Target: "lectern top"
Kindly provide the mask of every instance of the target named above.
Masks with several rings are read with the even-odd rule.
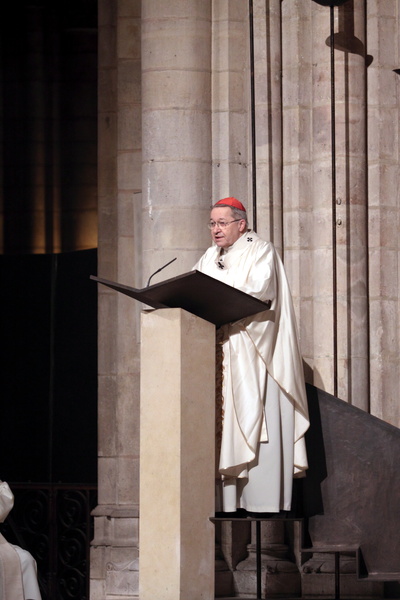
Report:
[[[218,326],[244,318],[270,309],[270,302],[264,302],[242,291],[232,287],[197,270],[189,272],[139,290],[135,288],[93,276],[90,278],[98,282],[133,298],[153,308],[181,308]]]

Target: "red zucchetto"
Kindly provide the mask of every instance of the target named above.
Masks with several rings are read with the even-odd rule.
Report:
[[[240,201],[233,197],[230,197],[222,199],[215,203],[214,207],[215,207],[220,204],[224,205],[228,205],[240,210],[246,212],[246,210],[242,203]]]

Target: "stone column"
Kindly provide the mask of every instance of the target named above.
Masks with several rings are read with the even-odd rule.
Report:
[[[400,428],[400,405],[392,400],[399,397],[398,357],[400,353],[399,326],[399,198],[399,99],[400,76],[397,71],[400,67],[399,45],[393,42],[398,39],[400,22],[397,3],[385,3],[377,0],[368,3],[367,29],[369,61],[367,86],[368,92],[368,112],[369,250],[370,333],[371,393],[371,413]]]
[[[336,197],[332,198],[332,149],[330,8],[321,6],[315,2],[292,2],[283,0],[283,55],[284,201],[285,243],[291,235],[292,243],[285,250],[285,264],[294,295],[301,331],[301,347],[310,368],[307,379],[316,385],[364,409],[368,409],[369,395],[368,381],[367,222],[366,119],[365,2],[356,0],[334,9],[334,79],[336,163]],[[320,594],[324,586],[320,565],[333,572],[333,556],[321,557],[315,554],[313,558],[318,567],[305,567],[303,579],[303,594]],[[292,210],[290,214],[285,211],[289,204]],[[337,307],[337,324],[333,313]],[[357,594],[363,592],[359,585]]]
[[[251,217],[251,184],[250,119],[249,112],[250,100],[249,39],[248,3],[241,0],[229,0],[229,2],[213,2],[212,77],[212,192],[214,201],[229,196],[234,196],[240,199],[248,209]]]
[[[254,222],[257,226],[257,230],[264,239],[272,240],[280,251],[282,250],[282,209],[281,205],[282,173],[281,112],[281,28],[280,0],[254,0],[253,7],[254,82],[255,101],[253,115],[251,103],[250,20],[248,3],[237,0],[227,3],[213,2],[213,70],[212,75],[213,87],[213,198],[218,199],[228,195],[234,195],[243,201],[247,209],[250,225],[253,225],[253,170],[256,171],[257,216]],[[256,164],[252,165],[252,133],[253,117],[255,130]]]
[[[365,48],[364,44],[365,2],[356,0],[334,9],[335,49],[335,83],[336,199],[332,199],[332,181],[331,96],[330,8],[311,2],[294,3],[283,0],[283,25],[284,171],[284,207],[287,203],[295,209],[289,219],[285,219],[297,259],[287,266],[295,298],[302,299],[301,306],[305,316],[300,319],[302,349],[313,372],[314,384],[360,407],[368,408],[368,317],[367,294],[366,147]],[[296,277],[296,261],[300,271]]]
[[[257,207],[257,231],[262,238],[272,241],[282,256],[283,245],[282,200],[282,89],[281,80],[282,66],[281,23],[281,0],[273,0],[269,2],[262,0],[255,0],[253,4],[254,22],[254,58],[255,88],[255,120]]]
[[[330,307],[323,342],[327,348],[321,348],[314,346],[313,315],[315,302],[324,302],[320,296],[323,291],[329,296],[325,303],[331,307],[331,281],[313,297],[313,280],[319,276],[313,274],[314,237],[319,235],[319,229],[313,230],[313,218],[318,218],[318,208],[314,207],[311,199],[313,175],[312,144],[312,106],[313,90],[312,73],[313,47],[314,43],[312,29],[312,1],[295,3],[286,0],[282,1],[282,124],[283,180],[282,185],[284,257],[285,268],[289,281],[298,323],[302,352],[306,368],[306,381],[313,383],[312,367],[332,348],[332,336],[329,328],[332,314]],[[324,263],[325,252],[319,249],[316,260],[318,265]]]
[[[132,597],[138,594],[138,513],[139,491],[139,374],[137,320],[137,308],[133,300],[99,285],[98,383],[98,505],[94,512],[95,533],[91,551],[91,600],[104,600],[110,597]],[[99,0],[99,125],[98,204],[99,226],[98,276],[130,285],[134,284],[137,240],[135,236],[137,225],[135,206],[141,190],[140,170],[141,148],[140,125],[140,88],[136,85],[140,78],[140,0],[127,3],[114,0]]]
[[[337,170],[336,221],[337,243],[337,311],[338,368],[337,395],[358,407],[369,411],[368,300],[368,290],[367,276],[368,268],[367,231],[367,165],[366,126],[367,122],[366,101],[366,49],[365,45],[366,7],[364,0],[353,0],[338,8],[335,37],[336,136]]]
[[[176,261],[151,282],[156,282],[190,270],[209,243],[209,232],[206,227],[211,201],[211,1],[199,2],[192,0],[183,3],[177,0],[161,3],[155,0],[147,0],[142,5],[142,125],[143,153],[142,176],[143,194],[142,217],[143,247],[143,285],[149,275],[175,257]]]

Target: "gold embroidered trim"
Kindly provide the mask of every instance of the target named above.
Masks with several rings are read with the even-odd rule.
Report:
[[[215,417],[216,421],[216,476],[220,478],[218,467],[221,447],[223,423],[224,414],[223,403],[223,349],[222,345],[223,341],[223,329],[219,327],[216,331],[216,380],[215,384],[216,394]]]

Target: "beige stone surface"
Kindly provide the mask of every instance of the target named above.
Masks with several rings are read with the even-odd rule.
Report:
[[[164,309],[142,314],[141,378],[140,547],[140,600],[184,600],[188,598],[210,600],[214,597],[214,527],[210,520],[214,513],[215,377],[215,326],[180,309]]]
[[[176,0],[161,5],[154,0],[142,4],[141,54],[142,58],[142,137],[143,147],[142,182],[142,205],[141,224],[143,232],[142,243],[143,274],[150,274],[177,256],[177,261],[168,268],[162,279],[168,278],[189,270],[199,257],[208,240],[208,232],[205,225],[206,213],[211,202],[211,2],[200,3],[193,1],[183,3]]]
[[[98,322],[99,356],[98,361],[99,383],[98,410],[99,417],[98,436],[99,455],[98,468],[99,478],[98,507],[94,510],[95,533],[91,551],[91,598],[106,600],[108,596],[138,595],[138,566],[130,564],[138,555],[139,449],[139,379],[137,309],[132,300],[99,286],[99,303]],[[141,126],[137,116],[140,111],[140,90],[136,87],[140,79],[140,37],[140,2],[115,2],[99,1],[99,116],[98,120],[99,154],[98,203],[99,229],[98,276],[130,285],[134,284],[139,260],[136,215],[136,198],[141,189]]]
[[[332,198],[330,10],[310,0],[253,0],[254,13],[256,165],[252,165],[248,4],[242,0],[168,1],[99,0],[99,170],[98,175],[99,275],[141,287],[155,270],[173,258],[178,260],[154,278],[153,283],[189,270],[209,244],[209,232],[205,226],[211,201],[234,194],[247,205],[251,222],[253,217],[252,176],[256,174],[258,233],[274,242],[282,256],[291,285],[308,381],[359,406],[399,427],[400,421],[398,358],[400,353],[399,266],[399,75],[394,72],[400,65],[398,6],[396,0],[356,0],[334,10],[335,53],[336,199]],[[139,388],[140,308],[111,292],[99,289],[99,491],[100,513],[95,516],[96,532],[93,570],[92,599],[138,597],[137,564],[123,570],[118,565],[138,557],[138,540],[122,530],[138,528],[139,490]],[[331,593],[321,579],[303,580],[304,592]],[[112,552],[101,546],[105,537],[114,548],[130,540],[115,565]],[[116,510],[124,507],[137,512],[125,518]]]

